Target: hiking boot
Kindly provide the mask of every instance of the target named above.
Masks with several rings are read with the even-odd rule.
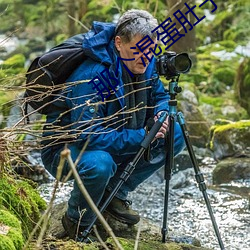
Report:
[[[66,234],[65,236],[68,236],[69,238],[79,242],[91,243],[92,242],[97,241],[97,238],[91,234],[85,239],[82,235],[86,228],[86,227],[81,226],[70,218],[68,216],[66,212],[62,218],[62,224]]]
[[[140,220],[140,217],[138,213],[130,208],[131,204],[132,206],[132,201],[126,200],[122,200],[116,197],[113,198],[113,199],[107,207],[105,211],[117,220],[121,222],[126,224],[131,225],[137,224]]]

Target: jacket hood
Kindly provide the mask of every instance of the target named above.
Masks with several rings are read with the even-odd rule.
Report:
[[[114,38],[116,25],[112,23],[106,23],[102,22],[94,21],[92,27],[90,31],[84,34],[83,44],[82,42],[83,49],[86,55],[92,59],[104,65],[109,67],[110,73],[115,74],[115,70],[117,69],[117,55],[115,51]],[[145,73],[145,78],[150,78],[155,70],[155,57],[149,64]],[[122,69],[121,65],[118,69],[118,79],[122,74]]]
[[[114,44],[113,40],[115,32],[115,24],[111,23],[107,23],[94,21],[91,30],[85,34],[85,38],[83,41],[83,48],[87,56],[88,56],[94,60],[100,62],[104,64],[111,65],[112,61],[111,57],[113,57],[114,49]]]

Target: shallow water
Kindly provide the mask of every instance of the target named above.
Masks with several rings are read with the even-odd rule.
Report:
[[[240,181],[230,183],[217,186],[211,185],[211,174],[215,165],[212,159],[207,158],[203,161],[201,169],[204,176],[207,187],[207,192],[220,233],[226,250],[250,250],[250,205],[249,201],[250,185],[250,180]],[[217,250],[221,249],[213,229],[212,223],[201,192],[198,188],[194,176],[194,170],[191,168],[174,174],[170,182],[171,190],[169,194],[168,213],[168,223],[169,232],[175,235],[195,237],[201,241],[202,246]],[[133,201],[133,208],[138,210],[141,216],[149,219],[160,228],[162,227],[162,221],[164,205],[165,182],[158,173],[139,186],[136,192],[131,193],[129,198]],[[73,184],[70,182],[59,188],[55,202],[58,203],[68,199]],[[48,201],[50,198],[53,187],[53,183],[48,183],[40,186],[41,195]]]

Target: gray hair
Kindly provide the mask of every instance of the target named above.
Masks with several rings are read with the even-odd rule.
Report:
[[[144,10],[140,10],[132,9],[133,10],[129,10],[122,15],[119,19],[116,28],[116,36],[120,36],[123,40],[126,43],[130,42],[134,36],[139,35],[142,37],[144,37],[148,35],[150,38],[155,39],[156,37],[156,33],[151,33],[151,31],[155,29],[158,25],[158,23],[156,19],[148,12]]]

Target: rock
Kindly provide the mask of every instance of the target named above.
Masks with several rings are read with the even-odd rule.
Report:
[[[185,121],[192,145],[205,148],[208,142],[209,136],[209,129],[210,125],[207,120],[206,120],[197,106],[187,101],[181,101],[181,106],[180,110],[181,110],[185,118]]]
[[[212,114],[213,114],[214,110],[214,107],[213,106],[209,104],[204,103],[199,106],[199,107],[204,116],[207,117]]]
[[[195,94],[190,90],[184,90],[182,93],[182,99],[183,99],[190,102],[191,103],[195,105],[198,105],[198,100]]]
[[[193,169],[189,168],[189,169],[184,170],[177,173],[172,176],[170,183],[170,188],[175,189],[182,188],[187,186],[190,185],[190,176],[193,176]]]
[[[213,172],[213,183],[216,184],[227,183],[233,180],[244,179],[250,179],[250,158],[243,157],[241,158],[227,158],[219,162],[216,166]]]
[[[250,120],[241,120],[243,121],[234,122],[224,125],[216,125],[211,128],[211,138],[209,147],[213,151],[214,157],[217,161],[227,157],[238,156],[245,156],[250,157]]]
[[[145,219],[141,219],[140,223],[134,226],[129,226],[125,224],[119,222],[113,219],[112,217],[105,215],[106,222],[108,222],[114,233],[123,247],[128,250],[133,250],[134,248],[135,240],[139,230],[140,231],[139,240],[139,249],[172,250],[177,249],[184,250],[210,250],[207,248],[201,247],[199,242],[196,238],[177,235],[176,237],[173,232],[169,232],[169,236],[166,240],[166,244],[161,242],[161,232],[160,228],[149,222],[151,221]],[[61,222],[61,216],[65,213],[67,206],[66,202],[55,205],[52,210],[51,219],[47,232],[47,235],[43,242],[44,245],[48,244],[48,242],[54,246],[59,245],[65,246],[65,248],[61,248],[59,249],[74,249],[73,246],[77,247],[81,246],[87,249],[104,249],[97,243],[92,243],[87,245],[87,247],[85,243],[77,243],[72,241],[68,241],[67,238],[63,239],[58,239],[55,237],[59,234],[62,235],[63,229]],[[109,249],[114,249],[114,244],[112,238],[106,238],[106,244],[111,248]],[[72,248],[69,248],[69,243]],[[101,228],[99,225],[99,229]]]
[[[225,116],[232,114],[238,113],[237,112],[237,111],[235,107],[233,106],[228,106],[230,105],[223,107],[221,109],[222,114]]]

